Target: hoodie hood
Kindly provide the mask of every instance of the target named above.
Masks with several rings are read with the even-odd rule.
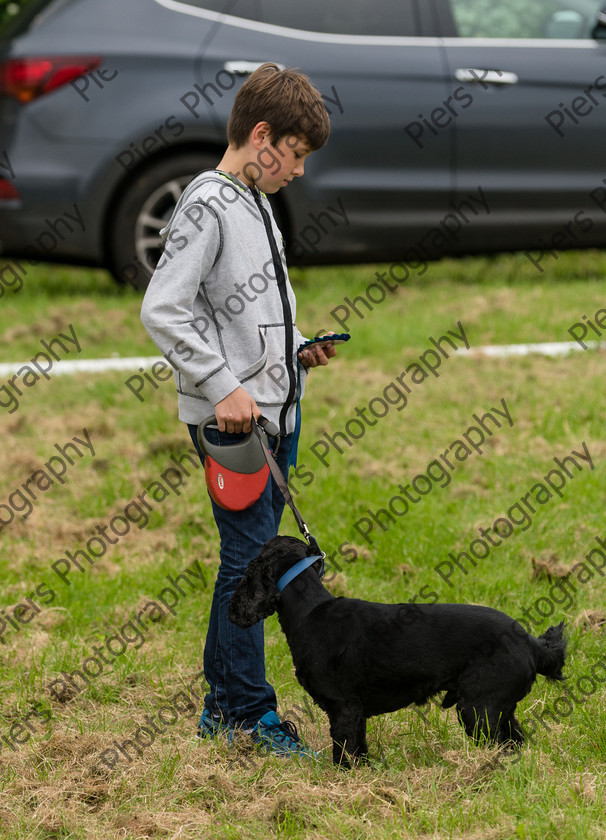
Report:
[[[250,207],[250,211],[255,217],[259,217],[251,189],[233,175],[216,170],[205,170],[194,177],[182,193],[166,225],[159,231],[164,246],[175,219],[182,209],[196,199],[196,193],[202,187],[213,182],[219,184],[219,193],[226,203],[232,203],[223,197],[225,190],[231,189],[237,191],[238,197],[246,202]]]

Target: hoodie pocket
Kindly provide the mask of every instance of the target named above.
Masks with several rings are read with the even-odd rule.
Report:
[[[285,362],[285,332],[283,323],[259,325],[259,330],[262,349],[261,356],[249,366],[235,374],[241,384],[250,394],[256,402],[266,405],[282,405],[288,394],[289,381],[287,368]]]

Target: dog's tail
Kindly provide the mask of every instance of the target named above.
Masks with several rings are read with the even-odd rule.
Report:
[[[535,640],[535,657],[537,672],[551,680],[557,681],[566,679],[562,673],[566,652],[566,640],[564,636],[564,621],[559,624],[551,627],[543,634]]]

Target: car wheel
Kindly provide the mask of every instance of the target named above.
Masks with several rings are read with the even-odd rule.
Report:
[[[113,212],[109,228],[110,270],[117,281],[122,284],[127,283],[140,290],[145,289],[164,248],[159,232],[169,219],[184,188],[198,172],[216,166],[216,159],[193,154],[186,154],[165,160],[138,173],[128,184]]]

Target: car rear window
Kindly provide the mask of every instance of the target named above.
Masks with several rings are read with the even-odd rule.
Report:
[[[413,36],[419,33],[418,17],[416,11],[416,0],[329,0],[182,0],[185,4],[212,11],[259,22],[290,28],[331,34]]]

